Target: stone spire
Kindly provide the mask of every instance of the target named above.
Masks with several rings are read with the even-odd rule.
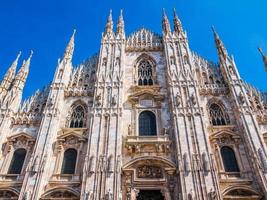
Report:
[[[219,36],[215,30],[215,29],[213,26],[212,29],[214,36],[215,41],[218,54],[220,58],[220,59],[224,59],[225,60],[228,56],[228,54],[226,48],[225,48],[223,43],[219,37]]]
[[[171,30],[169,21],[167,16],[165,12],[165,9],[163,9],[163,15],[162,26],[164,34],[166,35],[172,32],[171,31]]]
[[[21,55],[21,52],[19,52],[16,58],[11,65],[5,75],[2,82],[1,83],[0,88],[0,92],[4,90],[8,90],[10,87],[12,82],[15,77],[16,70],[18,63],[18,61]]]
[[[119,20],[117,24],[116,30],[116,34],[119,35],[124,35],[125,34],[124,27],[124,25],[123,12],[121,9]]]
[[[105,31],[104,35],[107,35],[112,33],[113,31],[113,25],[112,14],[112,10],[110,10],[110,13],[105,27]]]
[[[30,55],[26,61],[24,59],[22,66],[19,70],[16,76],[15,75],[14,86],[19,88],[21,89],[23,88],[29,72],[29,68],[33,52],[31,49]]]
[[[181,22],[177,15],[175,8],[174,9],[173,11],[174,15],[174,30],[177,34],[181,34],[179,33],[183,32],[183,30]]]
[[[74,49],[75,44],[74,43],[75,36],[76,30],[74,29],[73,33],[65,50],[65,51],[64,55],[63,60],[72,60]]]
[[[263,52],[261,48],[258,48],[259,51],[262,57],[262,59],[264,63],[265,70],[267,71],[267,57]]]

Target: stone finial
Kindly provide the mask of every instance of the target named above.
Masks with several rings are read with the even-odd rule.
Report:
[[[264,51],[260,48],[258,48],[258,50],[260,53],[261,54],[264,65],[265,70],[267,71],[267,56],[262,52]]]

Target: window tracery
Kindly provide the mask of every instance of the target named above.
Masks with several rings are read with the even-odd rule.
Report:
[[[214,103],[210,105],[209,110],[211,124],[215,126],[219,126],[226,125],[230,124],[229,115],[228,117],[227,113],[223,111],[221,107],[217,104]]]
[[[152,66],[149,61],[145,60],[143,60],[139,63],[138,68],[138,85],[152,85],[154,84],[153,75],[153,70]]]
[[[85,125],[85,111],[83,106],[79,105],[75,107],[74,108],[72,111],[71,116],[69,122],[69,127],[72,128],[83,128]]]

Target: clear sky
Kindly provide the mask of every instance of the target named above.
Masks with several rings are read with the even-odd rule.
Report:
[[[262,47],[267,55],[267,0],[221,0],[41,0],[10,0],[6,1],[2,0],[0,4],[0,77],[2,77],[20,49],[22,52],[22,58],[27,58],[32,48],[34,51],[30,71],[26,86],[24,92],[24,97],[31,95],[36,89],[41,88],[52,80],[57,63],[57,59],[62,56],[66,45],[74,28],[77,29],[73,64],[78,64],[99,50],[101,34],[104,28],[109,9],[113,9],[113,19],[115,23],[119,17],[120,8],[124,10],[125,27],[127,35],[136,30],[142,27],[146,27],[158,33],[162,32],[161,28],[162,8],[165,8],[171,23],[172,21],[172,10],[175,7],[189,38],[189,44],[192,50],[209,60],[218,61],[212,33],[210,27],[214,25],[230,54],[234,55],[237,66],[243,79],[247,82],[262,90],[267,91],[267,74],[264,70],[261,58],[257,51],[258,46]]]

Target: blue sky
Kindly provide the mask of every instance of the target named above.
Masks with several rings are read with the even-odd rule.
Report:
[[[237,66],[243,79],[258,88],[267,91],[267,74],[264,70],[261,58],[257,51],[256,47],[261,46],[267,55],[267,0],[261,0],[146,0],[50,0],[42,1],[40,0],[11,0],[0,2],[0,77],[2,77],[20,49],[22,52],[22,58],[27,58],[32,48],[34,51],[30,71],[26,86],[24,92],[24,97],[31,95],[35,90],[42,87],[51,81],[57,64],[57,59],[63,55],[64,49],[74,28],[77,29],[76,38],[76,44],[73,62],[77,64],[99,51],[101,35],[104,28],[109,9],[113,9],[113,21],[117,21],[120,9],[124,10],[125,27],[127,35],[141,27],[146,27],[158,33],[162,33],[161,28],[162,8],[165,8],[169,18],[172,22],[172,9],[175,7],[189,38],[189,42],[191,49],[207,59],[214,61],[218,61],[211,30],[211,26],[214,25],[230,54],[234,55]]]

